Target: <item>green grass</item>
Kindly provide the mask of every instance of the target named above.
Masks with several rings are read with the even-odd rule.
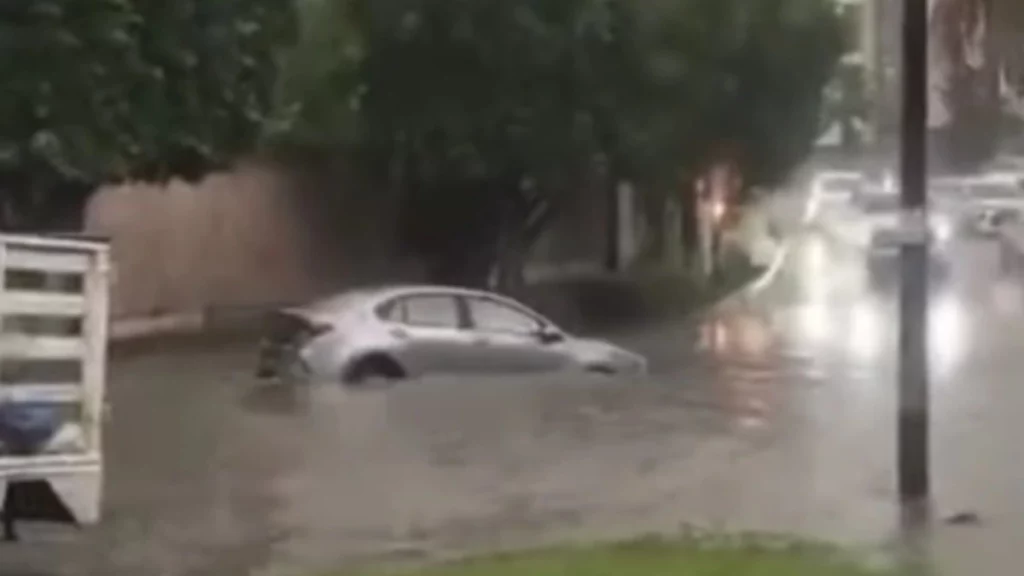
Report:
[[[405,570],[350,572],[331,576],[896,576],[898,572],[868,567],[827,547],[797,544],[774,545],[750,543],[724,544],[675,543],[657,540],[602,546],[556,548],[545,550],[501,555]]]

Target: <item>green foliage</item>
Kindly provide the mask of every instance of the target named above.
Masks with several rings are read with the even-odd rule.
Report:
[[[843,25],[832,3],[824,0],[636,0],[573,0],[554,4],[537,0],[478,1],[416,0],[326,0],[308,3],[304,40],[292,58],[283,98],[301,137],[313,141],[372,143],[388,147],[398,138],[419,147],[428,137],[433,162],[452,161],[469,173],[498,174],[511,163],[531,173],[543,174],[601,153],[619,157],[637,173],[655,168],[654,156],[670,156],[673,169],[703,160],[702,156],[722,141],[746,146],[749,156],[777,155],[779,138],[805,143],[782,147],[803,150],[817,120],[822,91],[842,48]],[[762,172],[785,172],[792,162],[787,151],[781,168]]]
[[[681,174],[693,174],[717,155],[727,153],[741,164],[751,185],[778,181],[803,157],[817,135],[822,94],[842,47],[842,23],[832,1],[823,0],[307,0],[302,40],[292,55],[281,93],[283,142],[354,148],[420,219],[443,219],[412,243],[421,248],[458,228],[472,226],[515,236],[566,194],[582,189],[580,180],[605,166],[613,179],[630,178],[649,191],[674,189]],[[446,241],[453,246],[493,244],[495,240],[472,235]]]
[[[8,201],[27,187],[48,188],[50,184],[73,181],[91,184],[126,178],[160,179],[175,175],[193,177],[254,147],[272,108],[272,93],[276,80],[275,50],[294,35],[292,0],[176,0],[168,2],[120,0],[33,0],[29,2],[4,2],[0,8],[0,74],[4,79],[4,90],[0,94],[0,172]]]
[[[751,10],[749,2],[744,2],[753,13],[747,38],[737,56],[736,75],[740,80],[732,104],[733,129],[741,148],[742,165],[749,184],[779,184],[809,152],[818,134],[823,88],[832,76],[836,62],[843,49],[841,23],[831,3],[818,0],[762,0]]]
[[[362,87],[359,69],[365,52],[363,34],[352,22],[352,2],[348,0],[297,0],[299,20],[299,41],[285,53],[277,93],[277,114],[267,134],[270,144],[277,149],[296,147],[307,153],[312,147],[328,150],[349,145],[355,141]]]

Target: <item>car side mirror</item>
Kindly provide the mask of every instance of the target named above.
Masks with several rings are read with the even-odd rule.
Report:
[[[553,344],[561,342],[565,340],[565,336],[560,331],[546,327],[540,329],[537,335],[540,342],[544,344]]]

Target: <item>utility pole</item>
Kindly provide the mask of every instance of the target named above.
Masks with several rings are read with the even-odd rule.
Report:
[[[928,257],[927,182],[926,137],[928,109],[928,0],[904,0],[901,162],[901,186],[904,238],[901,255],[902,278],[900,292],[898,435],[897,446],[899,495],[904,503],[926,504],[930,496],[929,457],[929,402],[927,338]]]

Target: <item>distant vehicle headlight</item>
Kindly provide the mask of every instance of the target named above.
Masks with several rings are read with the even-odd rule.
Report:
[[[931,227],[935,242],[944,243],[950,240],[953,234],[953,225],[947,220],[944,219],[933,222]]]

